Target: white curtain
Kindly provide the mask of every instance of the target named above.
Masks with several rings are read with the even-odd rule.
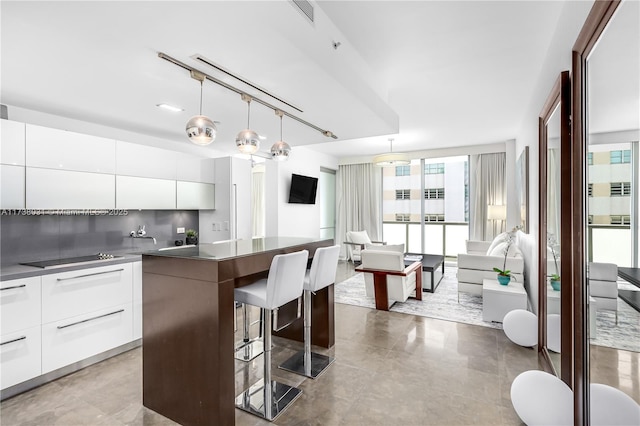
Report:
[[[559,243],[560,239],[560,207],[561,203],[560,196],[560,148],[553,148],[548,150],[548,155],[547,186],[547,228],[548,234],[553,234],[555,238]]]
[[[252,212],[252,237],[265,237],[265,200],[264,196],[265,188],[265,180],[264,165],[256,165],[252,171],[252,200],[251,204]]]
[[[471,240],[491,241],[497,235],[506,229],[506,220],[489,220],[487,216],[487,205],[506,205],[506,153],[494,153],[489,154],[472,155],[470,159],[472,166],[473,174],[470,180],[470,193],[471,199],[470,236]]]
[[[351,165],[340,165],[336,175],[336,189],[337,211],[335,242],[342,245],[341,252],[341,258],[346,258],[346,250],[343,244],[347,231],[359,231],[366,230],[370,238],[375,241],[381,239],[381,170],[372,164],[353,164]]]

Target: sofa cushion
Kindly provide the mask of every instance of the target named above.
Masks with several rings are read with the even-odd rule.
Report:
[[[495,237],[488,249],[486,253],[487,255],[491,255],[491,254],[496,246],[507,241],[507,232],[503,232]]]
[[[504,251],[509,246],[508,254],[506,256],[511,257],[521,256],[522,254],[517,245],[513,244],[509,245],[506,241],[496,245],[491,252],[488,252],[487,255],[492,256],[503,256],[505,255]]]
[[[364,244],[371,243],[371,239],[369,237],[367,232],[365,231],[350,231],[346,234],[348,235],[348,240],[351,242],[359,244]]]

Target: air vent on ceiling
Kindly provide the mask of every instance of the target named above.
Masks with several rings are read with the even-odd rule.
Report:
[[[292,0],[293,4],[308,18],[310,22],[314,23],[314,10],[313,6],[309,1],[303,0]]]

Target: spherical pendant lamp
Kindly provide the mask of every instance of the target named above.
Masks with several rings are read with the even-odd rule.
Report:
[[[248,107],[248,111],[247,128],[239,132],[236,138],[236,144],[240,152],[244,154],[252,154],[259,150],[259,135],[254,131],[250,129],[250,115],[251,97],[242,93],[242,99],[247,102]]]
[[[282,132],[282,120],[284,113],[280,110],[276,110],[274,113],[280,117],[280,140],[273,145],[270,150],[271,155],[273,160],[280,161],[285,161],[288,159],[291,152],[291,148],[290,145],[283,141]]]
[[[196,145],[205,146],[211,144],[214,140],[217,133],[217,129],[213,121],[206,116],[202,115],[202,94],[204,75],[193,71],[191,73],[192,78],[199,80],[201,85],[200,96],[200,113],[192,118],[187,122],[185,130],[190,141]]]

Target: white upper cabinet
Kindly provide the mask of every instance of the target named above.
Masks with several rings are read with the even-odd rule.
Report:
[[[115,156],[115,140],[28,124],[26,124],[26,166],[63,170],[83,171],[96,173],[115,174],[116,169]]]
[[[176,203],[177,209],[190,210],[211,210],[215,208],[215,188],[214,184],[177,181],[177,194]]]
[[[147,209],[168,210],[176,208],[176,180],[155,179],[138,177],[122,176],[116,176],[116,208],[121,209]]]
[[[177,160],[177,180],[180,181],[198,182],[205,183],[215,183],[214,166],[214,159],[205,159],[187,154],[179,154],[176,156]]]
[[[26,167],[26,209],[113,209],[115,205],[115,176],[104,174]]]
[[[148,146],[125,142],[116,141],[116,174],[121,175],[175,180],[177,163],[176,158],[179,154],[173,151]]]
[[[0,208],[5,209],[25,209],[25,167],[2,164],[0,166]]]
[[[25,124],[18,122],[6,120],[0,120],[0,163],[4,164],[25,166]]]

